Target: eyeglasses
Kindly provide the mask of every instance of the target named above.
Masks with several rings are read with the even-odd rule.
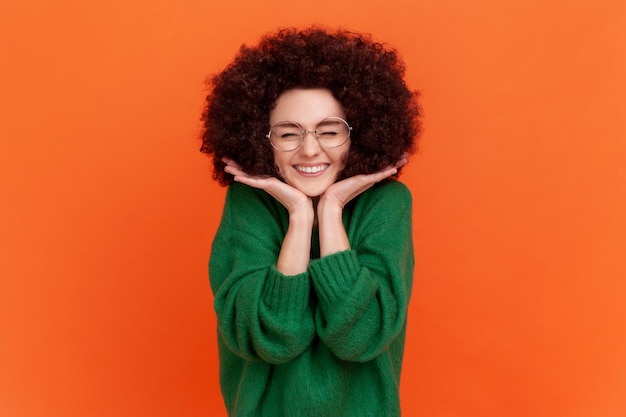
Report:
[[[289,121],[282,121],[272,126],[269,132],[266,136],[274,148],[281,151],[293,151],[301,146],[307,133],[313,133],[320,146],[327,148],[335,148],[340,146],[348,141],[352,129],[344,119],[337,117],[328,117],[320,122],[313,130],[304,130],[299,124]]]

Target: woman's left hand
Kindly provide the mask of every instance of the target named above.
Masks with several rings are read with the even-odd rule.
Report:
[[[329,187],[321,197],[317,207],[317,213],[319,226],[320,246],[320,252],[321,256],[326,256],[338,252],[346,250],[350,248],[350,244],[342,222],[342,215],[345,205],[350,201],[377,183],[397,173],[399,168],[407,163],[407,157],[404,155],[396,164],[378,172],[371,174],[356,175],[335,183]]]
[[[356,175],[335,183],[329,187],[320,199],[320,204],[330,204],[341,209],[350,201],[377,183],[397,173],[399,168],[408,162],[407,156],[405,154],[396,164],[378,172],[371,174]]]

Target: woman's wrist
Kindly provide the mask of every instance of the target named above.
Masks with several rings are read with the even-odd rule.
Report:
[[[338,252],[350,249],[350,245],[343,224],[342,219],[343,207],[339,204],[331,199],[327,200],[322,198],[318,204],[317,211],[320,239],[320,256],[326,256]]]
[[[280,253],[276,265],[277,270],[286,275],[290,276],[302,273],[307,270],[310,256],[310,251],[311,237],[314,219],[314,211],[309,198],[307,204],[300,204],[289,209],[289,224],[287,232],[283,240]]]
[[[312,203],[310,199],[308,199],[307,203],[300,204],[289,209],[289,219],[290,225],[307,227],[312,230],[312,228],[315,216],[315,212]]]
[[[324,194],[320,199],[320,200],[317,206],[317,215],[320,220],[323,218],[328,219],[341,219],[343,208],[341,204],[336,200],[331,198],[327,198]]]

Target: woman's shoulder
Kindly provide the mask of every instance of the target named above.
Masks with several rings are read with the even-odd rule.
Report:
[[[407,218],[411,217],[412,207],[412,197],[409,188],[403,183],[394,179],[390,179],[377,184],[364,192],[354,201],[354,205],[351,211],[353,219],[357,219],[377,222],[382,219],[401,218]]]
[[[233,182],[228,187],[226,198],[226,204],[229,205],[249,207],[255,207],[259,205],[263,206],[269,204],[273,199],[268,193],[263,190],[256,188],[237,182]]]
[[[362,202],[387,204],[391,203],[402,204],[407,204],[410,206],[412,199],[411,193],[409,189],[405,184],[398,180],[390,179],[376,184],[368,190],[362,194]]]
[[[281,219],[286,216],[286,211],[282,205],[265,191],[240,183],[234,182],[228,187],[224,208],[224,217],[231,219],[238,219],[248,223],[253,220],[262,221],[267,221]]]
[[[406,226],[411,224],[412,214],[412,199],[410,190],[405,184],[395,179],[391,179],[379,183],[362,193],[345,212],[349,226],[349,236],[352,242],[360,242],[360,236],[369,236],[384,233],[391,227],[395,230],[403,230]]]
[[[273,241],[284,235],[288,222],[288,215],[286,209],[265,191],[242,184],[233,182],[228,188],[218,231],[215,239],[229,239],[233,236],[240,238],[245,235],[247,239],[257,240],[261,242]]]

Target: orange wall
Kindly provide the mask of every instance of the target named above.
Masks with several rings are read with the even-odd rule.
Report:
[[[317,22],[369,32],[397,47],[407,59],[409,84],[422,90],[426,118],[421,153],[413,158],[403,177],[414,193],[417,265],[402,390],[404,415],[430,417],[622,417],[626,415],[626,261],[626,104],[626,3],[620,0],[411,1],[407,0],[288,1],[183,1],[116,0],[93,2],[74,0],[2,0],[0,30],[0,417],[225,416],[218,387],[215,321],[206,271],[207,258],[225,192],[210,181],[208,160],[196,151],[205,76],[224,67],[242,42],[252,43],[278,25],[299,25]]]

